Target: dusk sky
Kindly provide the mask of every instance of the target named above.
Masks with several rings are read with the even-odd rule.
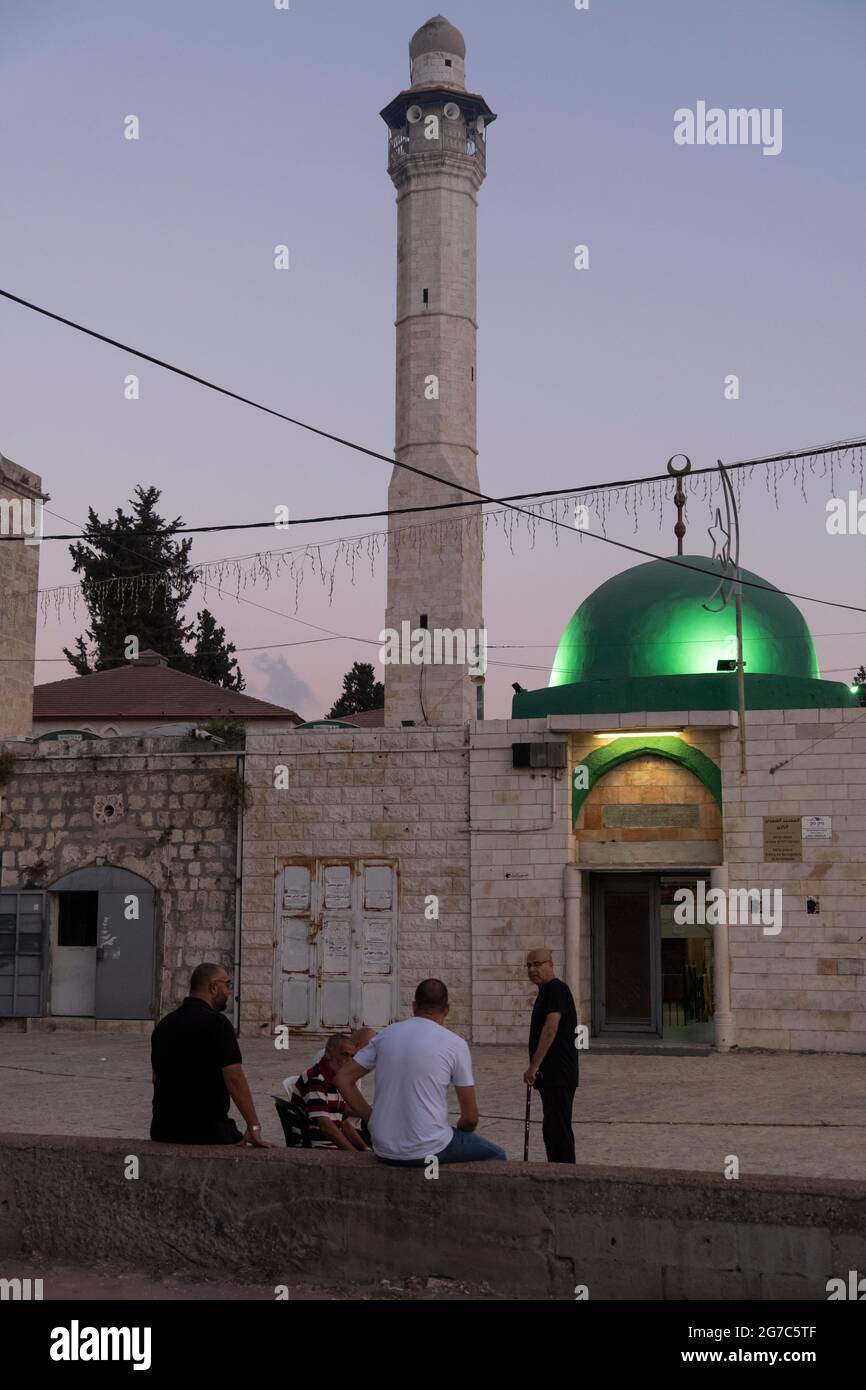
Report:
[[[866,192],[862,103],[866,18],[864,0],[592,0],[586,12],[569,0],[449,0],[446,15],[466,36],[468,85],[495,110],[479,217],[479,465],[482,489],[494,496],[656,474],[680,451],[702,467],[866,434],[863,307]],[[0,287],[291,415],[390,455],[393,451],[396,212],[380,109],[408,83],[408,41],[433,8],[400,0],[292,0],[289,12],[267,0],[1,1]],[[0,453],[40,475],[51,497],[46,532],[77,530],[90,505],[103,516],[125,503],[138,482],[163,489],[162,513],[194,525],[265,521],[283,504],[299,517],[385,508],[390,467],[316,438],[0,299]],[[374,565],[337,566],[334,592],[308,572],[297,609],[291,580],[247,584],[240,601],[196,590],[188,616],[207,603],[236,645],[249,692],[321,718],[354,660],[376,660],[385,602],[385,548]],[[508,715],[512,685],[545,686],[557,642],[575,607],[598,584],[640,557],[542,525],[533,544],[520,528],[512,545],[491,530],[485,566],[485,617],[489,636],[488,717]],[[743,488],[742,563],[787,590],[866,607],[866,536],[827,535],[828,478],[817,477],[806,504],[790,477],[780,483],[777,511],[761,473]],[[676,145],[675,111],[698,106],[782,109],[783,149]],[[194,563],[386,529],[383,520],[196,537]],[[844,680],[866,656],[866,614],[802,603],[826,677]],[[71,676],[60,650],[86,628],[85,608],[39,620],[37,682]],[[667,501],[661,533],[654,511],[609,517],[608,535],[662,555],[675,551],[673,502]],[[43,543],[40,586],[73,582],[67,543]],[[709,555],[709,505],[693,500],[686,550]],[[837,476],[836,494],[860,488],[859,472]],[[124,399],[127,374],[140,375],[140,400]],[[276,245],[289,245],[291,269],[274,269]],[[589,246],[589,270],[574,269],[575,245]],[[739,376],[740,400],[725,400],[725,377]],[[140,140],[123,138],[128,115],[139,117]]]

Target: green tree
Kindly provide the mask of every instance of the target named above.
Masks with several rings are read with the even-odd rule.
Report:
[[[84,635],[77,638],[73,649],[62,649],[70,663],[81,676],[124,664],[128,658],[128,638],[135,637],[139,651],[154,649],[167,659],[169,666],[231,689],[242,690],[245,682],[232,655],[236,647],[225,642],[225,633],[206,608],[197,615],[197,626],[184,621],[184,610],[195,584],[189,561],[192,539],[173,539],[184,522],[180,517],[168,522],[156,511],[161,494],[158,488],[135,486],[129,513],[117,507],[114,517],[103,522],[91,507],[81,540],[70,546],[74,572],[82,575],[81,589],[91,622]]]
[[[233,643],[227,642],[224,628],[217,625],[214,616],[205,608],[197,616],[197,628],[195,634],[195,644],[191,659],[191,673],[222,687],[240,692],[245,689],[245,681],[233,655],[237,649]]]
[[[384,704],[384,684],[376,681],[372,664],[355,662],[350,671],[346,673],[343,679],[343,692],[328,713],[327,718],[334,719],[370,710],[382,708]]]
[[[853,678],[852,683],[860,687],[859,704],[866,707],[866,669],[862,663]]]

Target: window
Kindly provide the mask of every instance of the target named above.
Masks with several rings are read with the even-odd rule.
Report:
[[[58,947],[96,947],[97,941],[98,892],[70,892],[59,894]]]

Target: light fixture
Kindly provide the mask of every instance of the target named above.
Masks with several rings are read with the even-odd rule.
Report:
[[[681,731],[672,730],[654,731],[644,730],[634,732],[624,731],[618,731],[606,733],[595,733],[594,738],[601,740],[607,740],[645,738],[674,737],[682,737]]]

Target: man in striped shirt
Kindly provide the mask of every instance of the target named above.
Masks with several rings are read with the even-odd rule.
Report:
[[[347,1060],[352,1058],[356,1050],[355,1042],[346,1035],[334,1034],[327,1042],[322,1058],[297,1078],[292,1091],[292,1102],[304,1111],[310,1124],[312,1146],[316,1148],[339,1149],[353,1153],[367,1152],[367,1148],[354,1126],[349,1123],[347,1103],[336,1089],[333,1078]]]

